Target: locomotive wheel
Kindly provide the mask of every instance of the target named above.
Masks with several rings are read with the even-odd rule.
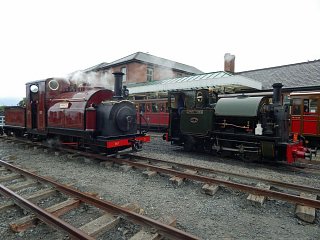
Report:
[[[194,150],[196,141],[195,141],[194,137],[190,136],[185,136],[184,143],[184,150],[188,152],[190,152]]]
[[[203,148],[204,152],[209,153],[213,152],[212,151],[212,143],[209,141],[204,140],[203,144]]]

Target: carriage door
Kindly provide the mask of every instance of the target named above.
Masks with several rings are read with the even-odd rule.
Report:
[[[316,99],[303,99],[303,121],[302,134],[305,135],[313,135],[313,136],[318,134],[318,100]]]
[[[39,86],[36,84],[30,86],[30,96],[31,114],[31,127],[32,129],[36,129],[38,125],[37,122],[38,114],[38,110],[39,92]]]
[[[294,98],[293,100],[293,104],[291,110],[291,132],[294,133],[301,134],[301,130],[302,122],[301,124],[302,118],[302,99],[298,98]]]

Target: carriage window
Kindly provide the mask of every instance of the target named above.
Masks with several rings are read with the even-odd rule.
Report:
[[[292,114],[295,115],[301,115],[301,99],[293,99]]]
[[[309,104],[309,112],[312,113],[317,113],[317,99],[310,99]]]
[[[145,112],[145,103],[141,103],[140,106],[140,112]]]
[[[158,112],[158,105],[157,107],[156,103],[152,103],[152,112]]]
[[[164,112],[165,111],[165,107],[163,103],[161,103],[160,106],[160,112]]]
[[[303,112],[305,113],[309,113],[309,99],[304,99],[303,102]]]
[[[150,112],[151,110],[150,103],[147,103],[146,106],[146,112]]]

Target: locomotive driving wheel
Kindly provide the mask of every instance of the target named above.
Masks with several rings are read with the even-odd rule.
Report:
[[[195,141],[194,137],[190,136],[188,136],[188,135],[184,137],[184,150],[188,152],[190,152],[194,150],[196,141]]]

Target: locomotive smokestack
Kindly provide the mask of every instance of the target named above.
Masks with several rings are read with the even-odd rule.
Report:
[[[123,77],[124,73],[120,72],[115,72],[113,73],[115,78],[114,87],[114,97],[112,98],[117,99],[122,99],[122,85]]]
[[[272,85],[273,89],[273,104],[275,104],[280,105],[281,103],[281,92],[282,92],[281,90],[283,86],[283,84],[281,83],[275,83]]]

